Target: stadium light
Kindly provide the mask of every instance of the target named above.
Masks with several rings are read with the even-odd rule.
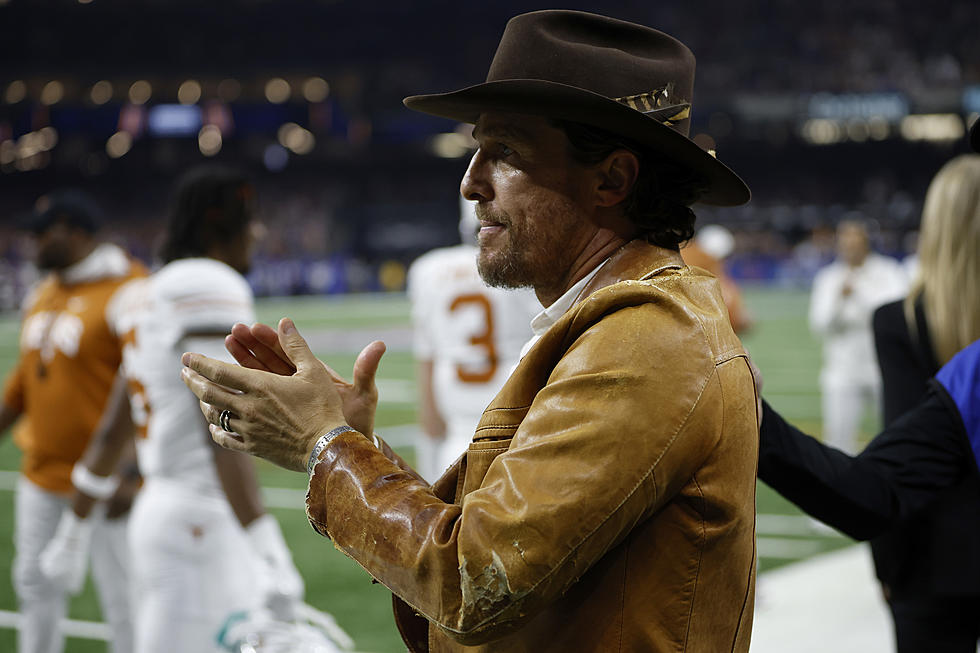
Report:
[[[871,139],[877,141],[882,141],[888,138],[891,132],[891,128],[888,121],[883,118],[875,117],[868,120],[868,131]]]
[[[0,166],[7,166],[13,164],[17,157],[17,150],[16,143],[12,140],[5,140],[0,143]]]
[[[111,136],[106,143],[106,152],[110,158],[117,159],[123,156],[130,151],[133,141],[132,137],[127,131],[119,131]]]
[[[221,150],[222,144],[222,137],[220,129],[215,125],[209,124],[203,126],[200,130],[198,136],[198,142],[199,148],[202,154],[209,157],[216,155]]]
[[[287,101],[290,97],[292,91],[288,82],[282,78],[273,78],[268,81],[265,86],[265,96],[270,103],[277,104],[281,104]]]
[[[64,86],[59,80],[52,80],[43,87],[40,99],[42,104],[50,106],[56,104],[62,100],[64,96]]]
[[[37,132],[40,140],[39,143],[42,151],[48,151],[54,148],[58,141],[58,132],[54,127],[46,126]]]
[[[100,80],[93,85],[90,94],[90,98],[94,105],[102,105],[111,100],[113,93],[113,86],[108,80]]]
[[[903,138],[910,141],[954,141],[964,138],[966,130],[963,120],[957,114],[918,114],[905,117],[900,124],[900,132]]]
[[[462,135],[457,132],[445,133],[435,135],[429,142],[429,148],[432,153],[441,158],[461,158],[467,155],[470,150],[470,145],[465,136]]]
[[[281,126],[278,131],[277,136],[279,142],[282,146],[299,155],[304,155],[309,153],[315,148],[315,138],[312,133],[295,123],[289,122]]]
[[[20,102],[25,99],[27,90],[26,85],[22,80],[13,80],[7,87],[4,98],[8,104],[15,104]]]
[[[183,82],[178,89],[178,103],[185,105],[195,104],[200,100],[202,93],[202,89],[200,83],[192,79],[190,79]]]
[[[844,131],[838,121],[829,119],[812,119],[805,122],[801,130],[801,134],[805,141],[814,145],[827,145],[840,142],[844,137]]]
[[[870,131],[867,123],[862,120],[851,120],[847,122],[845,129],[847,139],[856,142],[863,142],[867,141],[870,135]]]
[[[141,105],[146,103],[150,98],[152,94],[152,86],[147,80],[138,80],[130,86],[128,95],[131,103],[135,105]]]
[[[319,77],[311,77],[304,82],[302,90],[304,98],[311,103],[323,102],[329,96],[329,84],[323,79]]]

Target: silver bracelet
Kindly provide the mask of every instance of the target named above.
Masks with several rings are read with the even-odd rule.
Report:
[[[312,477],[314,469],[318,461],[319,456],[331,441],[342,433],[349,432],[356,432],[356,430],[346,425],[334,429],[321,436],[317,441],[310,455],[307,467],[308,475]]]

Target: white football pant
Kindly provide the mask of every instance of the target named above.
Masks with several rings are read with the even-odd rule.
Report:
[[[266,577],[259,573],[259,559],[225,499],[203,495],[172,481],[149,478],[137,499],[131,518],[130,540],[136,609],[136,653],[210,653],[221,650],[217,645],[219,631],[231,613],[259,608],[265,598]]]
[[[13,581],[18,598],[21,621],[18,643],[18,653],[59,653],[65,648],[61,622],[66,617],[68,598],[62,590],[43,575],[39,566],[39,555],[53,537],[62,514],[69,504],[67,499],[43,489],[22,476],[18,480],[15,503],[15,556],[13,566]],[[92,574],[95,581],[103,618],[110,628],[113,638],[110,647],[111,653],[131,653],[133,649],[133,628],[130,611],[126,519],[105,520],[98,510],[89,517],[95,521],[91,545]]]
[[[827,381],[822,384],[823,443],[855,456],[860,450],[857,438],[865,411],[869,409],[880,415],[880,385],[876,383],[864,382]]]

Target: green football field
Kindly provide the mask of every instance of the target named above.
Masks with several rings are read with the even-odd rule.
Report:
[[[376,428],[408,458],[412,458],[415,389],[407,301],[403,294],[263,300],[259,304],[259,319],[273,324],[281,316],[291,316],[317,353],[341,374],[348,374],[359,347],[380,337],[390,345],[379,370],[380,405]],[[404,651],[390,616],[390,596],[383,586],[373,583],[366,573],[309,528],[303,509],[306,477],[260,462],[260,475],[268,506],[280,521],[306,584],[307,601],[316,608],[330,612],[353,638],[358,651],[371,652]],[[804,291],[752,288],[745,290],[746,303],[756,320],[755,328],[742,339],[765,377],[763,395],[784,415],[806,431],[819,434],[820,410],[817,381],[820,355],[819,345],[809,334],[806,327],[807,295]],[[849,544],[850,540],[817,528],[795,509],[760,483],[758,495],[758,547],[761,572]],[[13,510],[13,492],[20,455],[8,436],[0,442],[0,651],[15,651],[15,632],[9,625],[17,608],[11,581]],[[16,359],[18,326],[14,314],[0,315],[0,375],[5,376]],[[70,619],[86,622],[99,621],[99,609],[90,580],[82,593],[71,602]],[[104,641],[72,637],[68,639],[67,653],[87,653],[107,650]],[[865,424],[866,435],[874,432],[876,422],[870,415]]]

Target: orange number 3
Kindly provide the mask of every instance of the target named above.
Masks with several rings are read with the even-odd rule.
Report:
[[[450,305],[450,311],[455,311],[466,305],[473,305],[483,310],[484,316],[485,330],[481,333],[470,337],[470,343],[474,346],[482,348],[486,352],[485,363],[482,368],[477,371],[457,363],[456,370],[458,378],[464,383],[486,383],[492,379],[497,369],[498,358],[494,342],[494,324],[491,304],[483,294],[468,294],[456,297]]]

